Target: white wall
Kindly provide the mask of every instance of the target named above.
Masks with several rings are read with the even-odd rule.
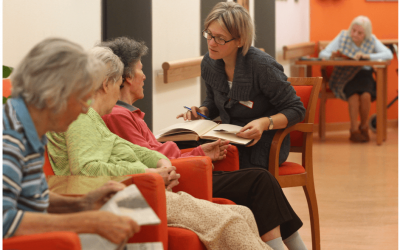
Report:
[[[153,115],[153,132],[156,132],[166,127],[183,120],[177,120],[175,117],[180,113],[185,112],[184,106],[200,105],[200,77],[185,80],[166,84],[163,83],[163,76],[157,76],[157,72],[162,72],[162,62],[190,58],[200,56],[200,0],[174,0],[172,5],[171,1],[159,0],[153,0],[152,4],[153,40]]]
[[[163,83],[162,77],[156,74],[162,70],[161,66],[163,62],[200,56],[200,0],[174,0],[172,5],[170,1],[160,0],[153,0],[152,8],[153,26],[153,83],[146,82],[145,84],[153,84],[153,131],[155,132],[178,121],[175,118],[178,113],[184,112],[183,106],[200,105],[200,77],[167,84]],[[3,64],[15,67],[33,46],[45,38],[57,36],[65,38],[75,42],[88,49],[101,40],[101,0],[36,0],[32,1],[22,0],[3,0]],[[292,0],[276,1],[276,58],[285,68],[285,72],[289,75],[289,62],[282,59],[282,47],[285,45],[309,41],[309,0],[301,0],[296,3]],[[254,0],[250,0],[250,13],[254,14]]]
[[[96,43],[101,41],[101,0],[3,0],[3,65],[15,67],[29,51],[36,44],[46,38],[51,37],[62,37],[77,43],[87,49],[91,48]]]
[[[276,60],[282,65],[287,76],[290,76],[290,60],[283,60],[283,46],[288,45],[305,42],[309,42],[310,36],[310,5],[309,0],[298,0],[296,3],[295,0],[289,0],[285,1],[276,1],[276,21],[275,25],[276,29]]]

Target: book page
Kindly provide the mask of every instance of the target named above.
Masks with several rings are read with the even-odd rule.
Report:
[[[192,121],[188,121],[180,123],[175,124],[168,127],[159,131],[156,135],[156,139],[158,139],[163,136],[165,136],[171,134],[176,134],[182,132],[189,131],[187,130],[192,131],[199,135],[201,135],[218,125],[218,124],[212,121],[208,120],[196,120]]]
[[[130,243],[126,245],[126,250],[163,250],[163,246],[161,242],[152,242],[150,243]]]
[[[231,143],[233,143],[245,145],[252,141],[252,139],[247,139],[236,136],[235,133],[239,132],[242,128],[243,127],[235,125],[229,124],[219,124],[219,125],[201,136],[202,139],[207,139],[216,140],[219,138],[231,141]],[[218,132],[214,130],[223,130],[228,132]]]

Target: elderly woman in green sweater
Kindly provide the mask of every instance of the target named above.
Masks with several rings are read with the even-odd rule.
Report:
[[[167,190],[177,185],[180,175],[175,172],[175,168],[165,156],[155,151],[135,145],[110,132],[100,116],[110,113],[119,98],[123,66],[119,58],[108,48],[97,47],[90,51],[108,65],[107,76],[102,85],[96,92],[93,100],[86,104],[87,114],[81,114],[75,122],[71,124],[66,133],[47,133],[49,141],[48,150],[51,163],[56,175],[116,176],[148,172],[156,172],[163,175]],[[257,226],[254,217],[249,209],[243,206],[235,205],[218,205],[205,200],[197,199],[183,192],[175,193],[166,191],[168,225],[170,226],[186,228],[195,232],[208,249],[272,249],[259,238]]]

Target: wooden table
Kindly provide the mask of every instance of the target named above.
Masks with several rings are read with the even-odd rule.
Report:
[[[377,61],[361,60],[363,61],[347,60],[332,60],[310,61],[302,61],[298,60],[294,64],[305,67],[299,67],[299,76],[302,77],[307,76],[311,76],[311,67],[314,66],[370,66],[375,68],[377,75],[377,80],[376,78],[377,86],[377,96],[376,100],[377,116],[376,122],[377,144],[380,145],[386,140],[386,133],[387,111],[386,105],[387,101],[387,67],[390,63],[390,61],[385,61],[381,60]]]
[[[49,189],[50,190],[56,193],[66,195],[82,195],[100,187],[106,183],[110,180],[112,180],[123,183],[126,185],[132,184],[132,178],[128,176],[120,176],[116,177],[112,176],[99,176],[95,177],[81,176],[62,176],[55,175],[51,176],[46,177]]]

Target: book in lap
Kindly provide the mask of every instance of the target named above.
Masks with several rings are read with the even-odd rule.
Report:
[[[108,211],[118,215],[131,217],[139,225],[152,225],[161,224],[160,220],[153,210],[148,204],[136,185],[132,184],[121,191],[117,192],[113,197],[104,204],[100,210]],[[162,244],[157,243],[151,244],[150,243],[142,244],[138,243],[126,248],[126,241],[122,242],[118,245],[113,243],[102,237],[96,234],[78,234],[81,242],[81,248],[84,250],[112,250],[135,249],[158,250],[162,250]]]
[[[236,134],[243,128],[240,126],[229,124],[219,124],[209,120],[195,120],[193,121],[188,121],[181,123],[175,124],[159,131],[155,138],[160,142],[173,141],[196,141],[200,139],[215,140],[221,139],[230,141],[230,143],[242,145],[246,145],[250,143],[253,139],[247,139],[236,136]]]

